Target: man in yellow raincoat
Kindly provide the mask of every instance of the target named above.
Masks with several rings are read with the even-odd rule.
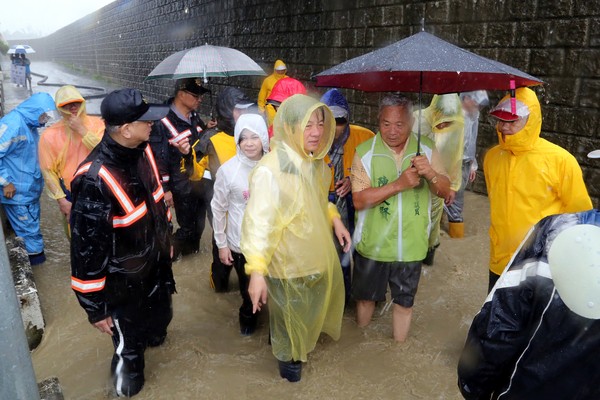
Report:
[[[272,350],[279,363],[280,375],[291,382],[300,381],[302,362],[307,360],[307,354],[313,350],[321,332],[327,333],[335,340],[339,339],[344,305],[344,287],[339,260],[332,237],[332,225],[337,239],[347,252],[350,247],[350,234],[343,225],[335,205],[326,201],[332,173],[323,159],[331,146],[335,132],[335,121],[330,110],[322,103],[305,95],[297,94],[284,101],[278,111],[274,123],[274,136],[271,142],[272,151],[261,159],[250,176],[250,195],[242,224],[241,249],[247,261],[245,269],[250,278],[249,291],[255,313],[268,301]]]
[[[275,84],[281,79],[286,77],[287,67],[282,60],[276,60],[274,66],[274,70],[272,74],[265,78],[261,86],[258,97],[258,106],[261,113],[264,113],[267,100]]]
[[[453,203],[456,194],[460,189],[462,182],[462,163],[464,143],[464,121],[460,99],[458,95],[454,94],[435,95],[429,107],[421,111],[421,134],[427,136],[434,141],[436,148],[440,155],[443,166],[450,180],[450,190],[446,198],[432,196],[431,213],[431,228],[427,255],[423,262],[427,265],[433,265],[435,250],[439,245],[440,225],[444,207]],[[419,116],[418,111],[414,111],[415,117]],[[412,130],[417,131],[416,127]]]
[[[71,194],[70,190],[72,178],[78,166],[90,153],[93,148],[100,142],[105,128],[103,120],[99,117],[87,115],[86,111],[85,100],[75,86],[67,85],[60,88],[55,94],[55,104],[62,117],[60,121],[49,127],[41,134],[38,150],[41,169],[46,185],[48,195],[57,201],[59,209],[64,218],[67,235],[69,236],[68,223],[71,207]]]
[[[528,88],[518,88],[512,107],[510,95],[505,96],[490,113],[497,121],[496,129],[499,143],[488,151],[484,159],[484,172],[490,204],[490,271],[488,292],[492,289],[524,237],[532,226],[546,216],[561,213],[573,213],[592,209],[592,204],[584,182],[581,169],[574,157],[564,149],[540,137],[542,118],[540,104],[534,91]]]

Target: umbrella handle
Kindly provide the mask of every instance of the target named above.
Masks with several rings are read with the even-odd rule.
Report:
[[[516,93],[515,88],[516,90],[516,84],[514,79],[510,79],[510,95],[511,113],[516,116]]]

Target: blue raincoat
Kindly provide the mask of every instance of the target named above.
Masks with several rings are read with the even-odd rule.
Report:
[[[44,112],[55,110],[55,105],[51,96],[46,93],[36,93],[20,104],[12,111],[0,120],[0,185],[5,186],[12,182],[17,190],[13,198],[9,199],[2,196],[0,201],[4,204],[27,204],[38,202],[43,188],[43,180],[38,160],[38,145],[39,137],[38,128],[40,127],[39,118]]]
[[[56,108],[51,96],[46,93],[36,93],[19,105],[12,111],[0,120],[0,185],[4,187],[12,183],[16,190],[14,196],[10,199],[1,194],[0,198],[6,214],[16,235],[22,237],[32,265],[43,262],[45,258],[43,253],[44,245],[40,227],[40,206],[39,201],[43,186],[43,180],[38,159],[39,121],[41,115]]]

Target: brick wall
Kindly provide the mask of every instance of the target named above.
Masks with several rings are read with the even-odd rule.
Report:
[[[587,184],[596,206],[600,197],[600,164],[585,158],[587,152],[600,146],[600,2],[584,0],[441,0],[437,1],[383,0],[276,1],[268,0],[119,0],[45,38],[28,41],[38,51],[31,59],[49,59],[81,69],[93,76],[101,76],[115,84],[140,88],[151,99],[162,100],[171,93],[172,81],[166,80],[143,82],[144,77],[162,60],[173,52],[207,43],[239,49],[254,59],[269,73],[275,59],[280,58],[287,62],[289,75],[300,79],[314,92],[323,92],[312,84],[309,77],[336,64],[404,38],[419,31],[421,17],[425,18],[426,30],[445,40],[481,55],[506,63],[543,79],[547,84],[538,90],[544,115],[543,136],[569,150],[581,164]],[[346,90],[357,123],[374,128],[379,95]],[[238,85],[253,97],[258,93],[261,77],[212,80],[213,90],[224,84]],[[480,131],[478,157],[482,158],[485,151],[497,141],[491,124],[482,124]],[[481,176],[474,188],[478,191],[486,191]],[[502,93],[490,93],[493,104]]]

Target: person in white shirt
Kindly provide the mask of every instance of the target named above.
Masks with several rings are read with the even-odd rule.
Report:
[[[239,117],[234,130],[234,138],[237,149],[237,154],[218,169],[214,186],[214,193],[211,203],[213,215],[213,227],[215,240],[218,248],[220,261],[226,265],[234,267],[238,275],[240,291],[243,301],[239,311],[240,332],[244,335],[249,335],[253,333],[256,327],[257,314],[253,314],[253,307],[248,292],[249,277],[245,273],[244,268],[246,261],[240,249],[241,226],[244,213],[249,196],[249,185],[248,176],[256,164],[269,149],[269,142],[267,128],[263,117],[257,114],[245,114]]]

